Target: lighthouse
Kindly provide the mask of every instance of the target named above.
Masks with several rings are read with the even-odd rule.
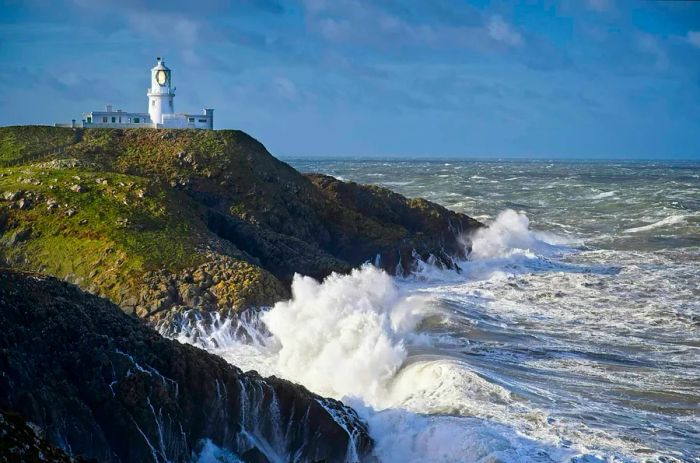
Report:
[[[175,95],[171,80],[171,70],[167,67],[162,59],[158,56],[156,65],[151,70],[151,86],[147,94],[149,102],[148,110],[152,123],[157,124],[163,124],[163,116],[169,119],[168,115],[174,114],[174,99]]]
[[[58,126],[104,128],[153,128],[157,129],[164,128],[196,129],[213,130],[214,118],[213,109],[205,108],[200,114],[188,113],[174,113],[174,107],[175,87],[172,86],[172,70],[165,65],[165,61],[158,57],[155,65],[150,72],[151,87],[147,90],[148,104],[148,112],[132,112],[115,109],[109,103],[103,111],[92,111],[84,113],[82,121],[77,123],[73,120],[70,124],[54,124]]]

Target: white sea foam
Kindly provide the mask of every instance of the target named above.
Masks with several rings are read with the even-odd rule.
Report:
[[[201,449],[197,455],[192,459],[193,463],[241,463],[244,461],[231,452],[216,445],[209,439],[206,439],[200,442]]]
[[[507,389],[484,379],[466,364],[452,359],[416,356],[410,351],[430,346],[430,339],[415,332],[422,320],[441,313],[430,298],[408,295],[383,271],[367,265],[347,275],[333,275],[321,283],[307,277],[294,278],[292,299],[277,304],[261,317],[279,347],[275,357],[276,373],[301,383],[317,393],[341,399],[355,407],[369,424],[371,434],[377,442],[376,454],[383,461],[464,461],[465,455],[477,456],[470,462],[496,458],[505,461],[566,461],[579,451],[559,449],[542,413],[513,402]],[[521,437],[514,429],[531,427],[529,423],[538,415],[538,441]],[[496,425],[500,422],[515,426]],[[481,419],[467,419],[470,415]]]
[[[564,334],[572,339],[583,336],[585,347],[594,339],[614,345],[619,341],[618,332],[633,333],[660,320],[666,328],[687,329],[693,313],[676,315],[635,304],[625,305],[630,296],[614,286],[601,294],[601,288],[611,284],[607,277],[614,269],[592,267],[582,268],[548,258],[570,249],[571,239],[557,235],[530,230],[530,220],[522,213],[506,209],[472,237],[473,251],[461,274],[440,270],[423,262],[417,276],[397,280],[369,264],[346,275],[333,275],[322,282],[299,276],[294,278],[291,298],[245,323],[260,335],[226,336],[219,331],[233,329],[237,324],[218,323],[208,335],[204,326],[189,331],[181,340],[202,344],[240,367],[282,376],[305,385],[314,392],[340,399],[357,409],[376,441],[375,454],[382,462],[523,461],[633,461],[627,456],[639,446],[619,438],[614,431],[600,432],[572,418],[556,418],[511,391],[544,397],[548,403],[568,403],[569,398],[556,387],[519,378],[490,376],[481,368],[461,357],[446,356],[439,349],[453,348],[459,353],[481,339],[495,344],[488,354],[489,361],[518,363],[497,347],[508,335],[524,343],[531,337]],[[589,382],[599,363],[566,356],[524,360],[521,367],[571,375],[585,373]],[[630,268],[629,277],[657,287],[647,274]],[[618,372],[601,370],[599,377],[613,382]],[[441,334],[451,326],[459,327],[459,338]],[[630,346],[643,346],[631,337],[624,341]],[[605,413],[590,406],[581,413]],[[521,324],[537,333],[519,332]],[[607,309],[612,300],[617,311]],[[440,301],[453,302],[447,309]],[[580,383],[590,388],[597,383]],[[630,376],[630,384],[638,377]]]
[[[382,185],[395,186],[405,186],[413,183],[413,181],[384,181],[386,182],[381,182]]]
[[[588,199],[595,200],[603,199],[613,197],[618,192],[614,191],[609,191],[605,192],[602,192],[591,196],[590,195]]]
[[[451,463],[456,462],[501,462],[505,463],[569,461],[579,453],[571,449],[558,448],[524,437],[511,428],[481,419],[440,415],[421,415],[398,409],[390,409],[377,413],[362,413],[367,416],[370,429],[377,438],[374,453],[383,462],[404,462],[408,463],[437,462]],[[595,458],[581,461],[603,461]]]
[[[507,209],[499,214],[496,218],[487,228],[479,229],[472,237],[472,252],[471,257],[475,259],[483,259],[507,257],[516,254],[523,254],[546,253],[554,251],[556,246],[573,244],[572,240],[552,233],[531,231],[529,227],[529,218],[523,213],[517,212],[511,209]]]
[[[298,381],[320,394],[338,398],[356,396],[373,406],[382,406],[386,399],[387,382],[391,380],[403,363],[407,355],[405,342],[417,325],[431,310],[424,297],[407,296],[398,291],[390,276],[373,266],[367,265],[347,276],[331,275],[322,284],[309,277],[295,276],[292,287],[292,300],[278,303],[261,318],[279,343],[277,367],[281,374]]]
[[[683,215],[673,215],[667,217],[663,219],[648,225],[631,228],[624,230],[625,232],[630,233],[635,233],[652,230],[658,228],[681,223],[686,220],[687,216]]]

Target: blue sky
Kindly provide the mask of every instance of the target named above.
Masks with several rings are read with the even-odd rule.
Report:
[[[156,56],[163,56],[173,71],[173,83],[178,87],[175,110],[191,112],[214,106],[216,127],[246,130],[279,156],[557,157],[700,158],[700,2],[655,2],[611,0],[570,0],[536,2],[485,1],[305,0],[287,3],[276,0],[171,0],[166,2],[126,0],[36,0],[23,2],[0,0],[0,125],[63,122],[109,103],[125,110],[147,111],[146,89]]]

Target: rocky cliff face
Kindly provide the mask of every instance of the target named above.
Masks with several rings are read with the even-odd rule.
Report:
[[[366,428],[353,411],[336,401],[320,397],[299,386],[277,378],[264,379],[254,372],[245,373],[219,358],[194,347],[163,338],[136,318],[126,314],[107,300],[85,293],[71,285],[51,278],[0,269],[0,409],[14,411],[41,428],[47,441],[69,453],[103,461],[188,461],[204,448],[232,452],[245,461],[357,461],[372,447]],[[34,442],[19,424],[19,441]],[[4,421],[0,421],[0,432],[4,432]],[[36,440],[36,448],[46,442]]]
[[[456,267],[453,258],[464,256],[468,248],[468,236],[480,223],[422,199],[408,199],[381,188],[358,185],[319,175],[304,176],[269,154],[261,143],[240,131],[65,129],[56,128],[0,127],[0,157],[20,165],[0,169],[0,259],[13,268],[44,272],[75,283],[92,292],[106,296],[128,312],[155,319],[181,309],[225,310],[269,304],[287,296],[288,285],[295,271],[321,279],[332,272],[345,272],[365,261],[376,262],[391,273],[409,273],[416,258],[433,261],[437,266]],[[69,159],[38,161],[27,153],[41,145],[41,138],[49,144],[69,145],[61,154]],[[25,155],[33,164],[21,164]]]

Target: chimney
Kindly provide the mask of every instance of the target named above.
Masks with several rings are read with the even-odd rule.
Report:
[[[112,112],[113,106],[111,105],[106,105],[106,111],[108,112]]]

